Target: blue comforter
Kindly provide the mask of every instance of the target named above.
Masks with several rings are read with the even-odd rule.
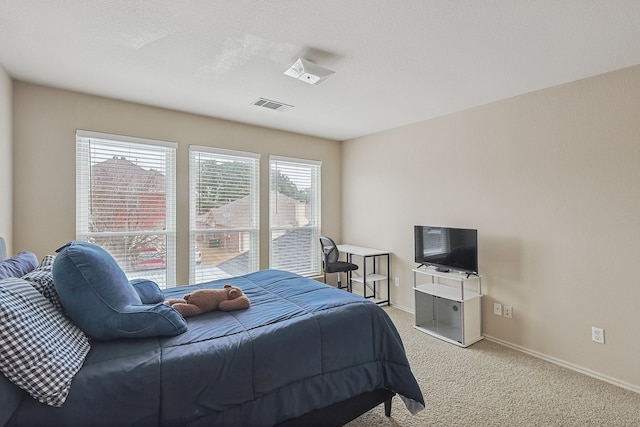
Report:
[[[365,392],[383,388],[398,393],[409,410],[414,413],[424,408],[423,396],[408,364],[400,337],[386,313],[374,303],[357,296],[288,272],[273,270],[266,270],[229,279],[167,290],[166,297],[179,297],[198,288],[221,288],[226,282],[239,286],[252,301],[249,309],[230,312],[215,311],[188,319],[188,331],[175,337],[94,342],[83,367],[74,379],[69,396],[63,408],[52,408],[23,396],[8,425],[167,425],[220,425],[269,426]],[[5,384],[0,381],[0,394],[4,393]]]

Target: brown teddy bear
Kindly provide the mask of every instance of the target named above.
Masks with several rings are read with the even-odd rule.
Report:
[[[223,289],[199,289],[189,294],[185,295],[183,299],[169,299],[165,302],[179,312],[185,318],[194,316],[217,309],[223,311],[230,311],[249,308],[250,302],[247,296],[243,294],[242,290],[238,287],[226,284]]]

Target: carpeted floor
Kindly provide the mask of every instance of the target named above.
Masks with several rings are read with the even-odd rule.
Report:
[[[411,427],[442,426],[640,426],[640,394],[604,382],[486,340],[481,341],[465,349],[434,338],[413,328],[414,315],[388,306],[387,311],[401,334],[411,366],[425,397],[426,409],[413,417],[398,396],[394,397],[391,418],[386,418],[382,404],[350,423],[348,427],[395,426]]]

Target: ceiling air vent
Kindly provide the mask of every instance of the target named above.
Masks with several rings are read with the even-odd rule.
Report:
[[[253,102],[253,106],[254,105],[274,110],[279,111],[285,111],[294,106],[286,104],[280,102],[271,100],[263,98],[259,98]]]

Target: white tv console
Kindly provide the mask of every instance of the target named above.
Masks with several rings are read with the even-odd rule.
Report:
[[[482,339],[482,331],[481,302],[482,292],[480,275],[469,275],[463,272],[442,272],[436,271],[435,267],[420,267],[413,269],[415,300],[415,328],[433,336],[462,347],[466,347]]]

